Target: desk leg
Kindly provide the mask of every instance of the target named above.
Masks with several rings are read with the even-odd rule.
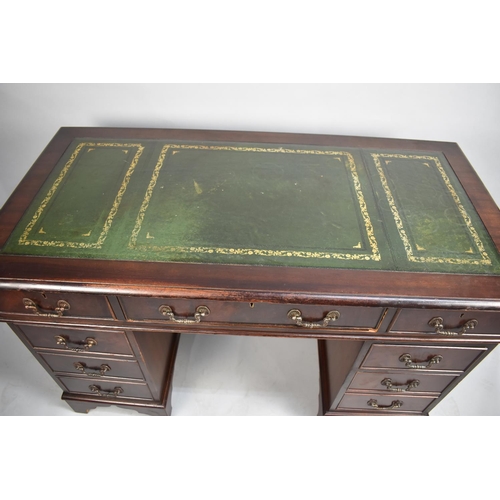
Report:
[[[81,413],[89,413],[89,411],[99,407],[103,407],[116,406],[125,409],[131,409],[138,412],[154,416],[171,416],[171,408],[170,401],[164,406],[157,403],[143,404],[145,403],[138,404],[136,403],[104,402],[82,401],[81,397],[77,400],[72,398],[71,393],[63,393],[62,399],[76,412]]]

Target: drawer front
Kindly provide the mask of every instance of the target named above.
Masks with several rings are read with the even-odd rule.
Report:
[[[426,370],[442,370],[463,371],[479,356],[488,349],[481,347],[461,347],[429,346],[401,345],[379,344],[373,344],[366,356],[361,366],[368,368],[393,368],[417,370],[421,371]]]
[[[393,412],[397,413],[410,411],[415,412],[421,412],[437,398],[427,396],[411,397],[406,395],[402,396],[397,394],[383,395],[376,393],[371,393],[367,392],[360,394],[345,394],[338,406],[339,409],[354,409],[371,411],[376,412]]]
[[[104,399],[136,398],[147,399],[152,399],[151,394],[146,384],[133,383],[118,381],[109,381],[95,380],[90,377],[59,377],[59,379],[69,392],[78,393],[91,394]]]
[[[68,352],[79,352],[80,355],[99,353],[109,353],[132,356],[133,352],[126,336],[124,332],[86,330],[23,325],[16,325],[25,335],[34,348],[43,349],[55,349]]]
[[[403,309],[399,314],[390,329],[391,332],[400,333],[410,332],[425,333],[433,335],[446,336],[463,336],[489,334],[495,334],[500,335],[500,312],[476,311],[440,310]],[[446,333],[439,333],[441,331]]]
[[[196,312],[198,308],[203,307],[207,308],[208,312],[198,318],[199,323],[229,323],[270,324],[307,330],[307,323],[316,323],[320,328],[331,329],[339,329],[376,330],[384,316],[386,309],[382,307],[363,307],[287,304],[276,304],[257,302],[245,302],[177,299],[123,296],[119,298],[127,319],[135,321],[156,321],[173,324],[178,320],[180,325],[186,319],[196,326]],[[164,306],[170,308],[174,319],[162,313]],[[333,311],[340,313],[331,315],[333,319],[328,321],[327,315]],[[301,314],[288,314],[293,310]],[[297,325],[302,321],[302,326]],[[301,320],[297,319],[299,315]],[[326,326],[324,323],[326,317]]]
[[[0,314],[23,314],[31,317],[44,318],[84,318],[115,319],[105,296],[100,295],[73,293],[29,292],[25,292],[17,290],[0,290]]]
[[[395,370],[393,371],[386,371],[368,372],[358,371],[351,383],[348,390],[375,390],[382,391],[393,394],[397,394],[401,391],[408,392],[432,392],[441,393],[457,376],[444,373],[435,373],[430,374],[423,371],[410,373],[407,371]]]
[[[54,372],[77,374],[84,374],[93,378],[110,377],[122,377],[143,380],[143,374],[137,362],[133,360],[123,360],[112,358],[84,356],[74,356],[59,354],[41,353],[41,356]]]

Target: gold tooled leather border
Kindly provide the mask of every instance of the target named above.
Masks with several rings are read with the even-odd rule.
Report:
[[[491,265],[491,261],[486,251],[477,231],[474,227],[471,220],[442,165],[438,157],[423,155],[411,155],[395,153],[371,153],[386,195],[387,200],[390,206],[397,229],[404,246],[407,257],[410,262],[442,263],[457,264]],[[415,255],[406,230],[392,193],[382,166],[381,158],[385,159],[390,158],[400,158],[433,162],[437,169],[454,201],[477,248],[482,258],[481,259],[473,258],[468,259],[422,256]],[[430,166],[428,162],[426,166]]]
[[[28,245],[58,247],[85,248],[101,248],[111,227],[114,218],[133,172],[144,149],[144,145],[133,143],[112,143],[90,142],[83,142],[78,144],[41,203],[19,239],[19,245]],[[137,151],[133,158],[121,184],[112,206],[97,240],[92,243],[56,240],[46,240],[28,239],[33,228],[42,215],[47,205],[53,197],[78,156],[84,147],[88,147],[87,153],[98,147],[137,148]],[[128,155],[128,150],[124,150]]]
[[[164,251],[172,251],[184,253],[211,253],[231,255],[253,255],[277,257],[291,257],[352,260],[365,260],[380,261],[381,257],[372,224],[362,190],[354,159],[351,153],[343,151],[313,150],[290,149],[281,147],[276,148],[190,144],[165,144],[161,151],[139,211],[133,231],[129,241],[129,248],[136,250],[157,252]],[[212,151],[230,151],[266,153],[327,155],[335,157],[341,161],[341,156],[345,157],[351,177],[363,220],[370,247],[370,252],[364,253],[314,252],[290,250],[272,250],[252,248],[205,247],[199,246],[181,247],[171,246],[137,245],[138,236],[141,230],[143,221],[159,175],[168,151],[172,150],[173,154],[178,151],[193,149]]]

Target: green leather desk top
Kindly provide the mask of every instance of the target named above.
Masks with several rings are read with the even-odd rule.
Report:
[[[443,154],[403,151],[240,143],[134,140],[112,141],[80,138],[73,141],[15,229],[1,253],[77,258],[263,265],[416,271],[451,273],[500,274],[500,257],[489,235]]]

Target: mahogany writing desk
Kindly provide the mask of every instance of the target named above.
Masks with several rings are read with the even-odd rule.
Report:
[[[171,385],[177,345],[181,333],[318,338],[321,415],[379,414],[425,415],[500,342],[500,218],[498,209],[456,143],[309,135],[148,129],[61,128],[0,212],[0,314],[64,391],[62,397],[77,412],[111,404],[153,414],[170,414]]]

